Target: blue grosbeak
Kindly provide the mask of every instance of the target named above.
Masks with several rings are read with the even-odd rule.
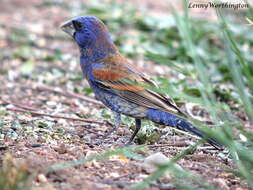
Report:
[[[136,122],[136,128],[128,143],[131,143],[141,127],[141,119],[147,119],[156,123],[178,128],[178,129],[192,133],[207,140],[212,145],[217,148],[223,146],[214,139],[206,137],[204,133],[195,127],[185,119],[185,115],[177,106],[172,99],[168,97],[153,91],[147,87],[151,86],[155,87],[154,82],[147,78],[135,68],[129,64],[126,58],[121,55],[110,37],[107,27],[98,18],[89,16],[82,16],[69,20],[61,26],[62,30],[71,35],[79,47],[81,56],[80,57],[80,64],[84,75],[88,81],[95,94],[96,98],[113,111],[115,116],[115,125],[112,131],[119,127],[121,120],[121,114],[123,114],[135,118]]]

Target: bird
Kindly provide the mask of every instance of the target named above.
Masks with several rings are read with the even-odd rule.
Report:
[[[210,144],[219,150],[223,145],[214,138],[210,138],[202,131],[194,126],[187,118],[188,117],[176,104],[173,99],[166,95],[159,93],[154,89],[159,87],[146,75],[141,72],[122,55],[117,47],[114,43],[107,27],[99,18],[92,16],[80,16],[71,19],[63,23],[60,27],[63,31],[70,35],[78,46],[80,53],[80,65],[83,73],[95,95],[95,98],[100,101],[113,112],[114,118],[114,125],[111,131],[108,132],[107,137],[121,125],[121,114],[135,118],[136,127],[127,144],[127,145],[131,144],[141,127],[141,120],[150,120],[155,123],[176,128],[180,130],[188,132],[206,140]]]

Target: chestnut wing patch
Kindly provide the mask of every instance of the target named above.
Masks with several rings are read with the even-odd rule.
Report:
[[[124,72],[118,70],[106,69],[97,69],[93,71],[94,78],[98,79],[97,84],[112,89],[110,90],[124,99],[142,106],[155,109],[159,109],[170,112],[178,114],[183,114],[183,112],[177,107],[175,103],[168,98],[162,95],[152,91],[148,89],[143,88],[144,86],[140,84],[146,83],[147,87],[154,84],[150,82],[145,80],[141,76]]]
[[[113,71],[109,69],[97,69],[93,71],[93,74],[95,78],[99,80],[110,81],[118,81],[122,79],[127,77],[127,74],[119,72]]]

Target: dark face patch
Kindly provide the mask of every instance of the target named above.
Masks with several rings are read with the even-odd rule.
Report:
[[[83,23],[78,21],[73,20],[72,22],[75,30],[78,31],[82,30],[83,27]]]

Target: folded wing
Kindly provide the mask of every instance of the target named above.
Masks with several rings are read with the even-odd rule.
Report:
[[[174,114],[185,115],[177,106],[172,99],[168,97],[153,91],[151,89],[157,87],[154,82],[149,79],[139,72],[137,72],[135,68],[129,66],[128,61],[118,54],[117,54],[112,57],[106,59],[102,63],[104,68],[93,69],[93,75],[98,86],[115,94],[126,100],[144,107],[156,109],[174,113]]]

